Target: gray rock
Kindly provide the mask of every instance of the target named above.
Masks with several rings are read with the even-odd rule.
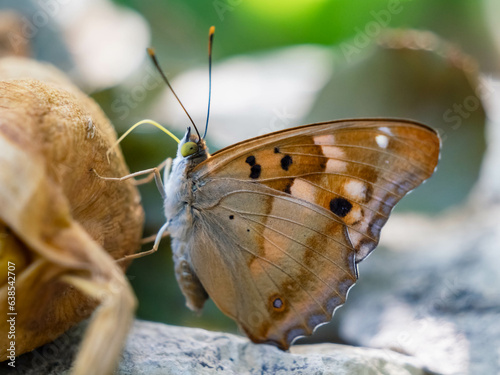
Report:
[[[284,352],[272,346],[251,344],[248,339],[234,335],[191,328],[170,326],[164,324],[142,321],[136,321],[131,332],[117,373],[123,375],[207,374],[356,374],[418,375],[429,374],[423,368],[419,360],[388,350],[355,347],[333,344],[299,345],[292,347],[291,352]],[[81,336],[85,328],[85,324],[76,327],[54,342],[17,358],[17,371],[9,372],[27,375],[56,375],[68,373]],[[1,364],[0,373],[7,369]]]
[[[246,338],[233,335],[197,329],[167,326],[148,322],[137,322],[132,333],[132,340],[128,341],[125,358],[120,367],[120,374],[177,374],[196,373],[213,374],[217,373],[256,374],[356,374],[364,373],[369,374],[423,374],[424,372],[417,361],[394,352],[388,351],[328,344],[292,347],[291,353],[284,352],[272,346],[251,344]],[[155,343],[151,346],[151,338]]]
[[[415,217],[401,218],[393,228],[400,225],[412,229],[413,237],[400,238],[398,243],[387,244],[387,250],[373,256],[361,270],[361,279],[340,321],[341,335],[350,342],[365,346],[393,349],[421,359],[432,370],[446,374],[468,373],[475,374],[495,374],[500,370],[498,359],[500,352],[500,298],[498,293],[500,282],[500,247],[500,207],[485,213],[447,218],[455,222],[448,228],[442,228],[443,218],[435,219],[423,226]]]

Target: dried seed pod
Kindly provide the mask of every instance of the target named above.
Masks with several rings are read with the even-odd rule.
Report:
[[[139,250],[144,216],[138,192],[131,182],[114,183],[100,180],[91,169],[105,176],[122,176],[130,173],[119,150],[109,163],[106,158],[106,151],[116,139],[114,130],[98,105],[75,87],[59,72],[42,64],[19,58],[0,59],[0,103],[0,267],[0,312],[6,318],[8,284],[7,263],[15,264],[15,356],[19,355],[53,340],[79,321],[85,319],[99,305],[88,329],[76,361],[74,374],[104,374],[113,371],[133,316],[135,298],[121,268],[114,260]],[[0,362],[7,359],[10,342],[5,334],[0,339]],[[5,80],[10,77],[22,78],[28,70],[31,77],[43,77],[45,82],[32,79]],[[10,327],[5,319],[0,319],[0,332],[8,332]]]

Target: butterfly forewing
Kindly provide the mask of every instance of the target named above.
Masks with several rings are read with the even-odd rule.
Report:
[[[395,204],[407,193],[432,175],[439,157],[440,142],[436,133],[426,126],[407,121],[389,120],[347,120],[299,127],[248,140],[219,151],[193,169],[190,175],[196,186],[194,193],[195,231],[191,248],[191,260],[196,273],[207,292],[223,312],[235,319],[252,340],[258,342],[272,342],[285,349],[298,336],[310,334],[317,325],[329,321],[335,308],[344,302],[349,287],[353,285],[356,277],[356,263],[368,255],[378,243],[380,232]]]
[[[342,121],[309,125],[272,134],[234,145],[219,152],[198,167],[194,173],[201,177],[210,172],[210,178],[231,178],[259,183],[301,199],[314,203],[334,213],[344,222],[348,229],[351,242],[357,253],[358,262],[368,255],[378,243],[380,232],[395,204],[406,194],[432,175],[438,162],[440,143],[435,131],[421,124],[399,120],[347,120]]]

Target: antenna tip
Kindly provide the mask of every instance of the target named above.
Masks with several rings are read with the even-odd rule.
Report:
[[[155,56],[155,52],[153,48],[147,48],[147,51],[150,57],[151,55],[151,57]]]
[[[209,35],[212,36],[214,34],[215,30],[215,26],[211,26],[209,30]]]

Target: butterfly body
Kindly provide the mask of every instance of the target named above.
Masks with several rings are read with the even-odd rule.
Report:
[[[197,165],[210,156],[203,140],[200,141],[198,157],[187,158],[181,155],[180,148],[170,170],[165,170],[165,183],[164,187],[165,191],[164,210],[172,243],[171,244],[177,281],[186,299],[187,306],[194,311],[199,311],[208,297],[206,292],[192,269],[190,255],[190,240],[193,236],[193,232],[195,216],[193,209],[194,200],[193,193],[195,182],[189,175],[190,171]],[[197,140],[195,136],[191,136],[189,129],[184,139],[184,143]]]
[[[167,198],[164,202],[164,210],[165,216],[169,225],[169,230],[171,237],[180,239],[185,238],[189,235],[189,231],[192,227],[193,186],[195,182],[189,175],[190,171],[200,162],[208,157],[208,152],[205,147],[203,155],[196,159],[189,159],[182,156],[179,151],[172,164],[171,171],[166,170],[164,178],[165,180],[165,193]]]
[[[198,312],[209,295],[224,313],[237,321],[242,330],[255,342],[268,342],[286,350],[297,337],[311,334],[317,326],[330,320],[335,309],[344,303],[348,292],[357,279],[357,263],[366,257],[377,245],[381,229],[398,199],[432,175],[438,161],[440,142],[436,133],[424,125],[402,120],[367,119],[329,122],[289,129],[244,141],[209,155],[204,141],[188,132],[181,144],[165,186],[165,213],[171,237],[176,276],[189,308]]]

